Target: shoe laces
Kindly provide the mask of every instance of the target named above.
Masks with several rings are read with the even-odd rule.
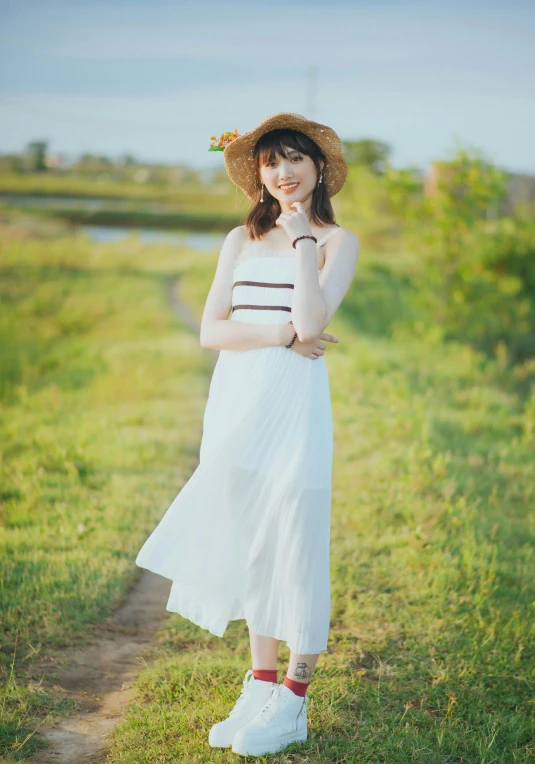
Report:
[[[249,679],[253,673],[253,669],[249,669],[246,673],[245,677],[242,683],[243,687],[238,698],[234,707],[231,711],[229,715],[230,716],[236,715],[245,700],[251,692],[253,680]]]
[[[277,684],[272,694],[266,703],[259,712],[261,718],[266,722],[271,720],[281,708],[288,703],[290,696],[282,691],[283,684]],[[306,695],[302,698],[303,703],[299,711],[299,715],[307,707],[308,701],[308,696]]]
[[[260,717],[266,722],[271,720],[282,707],[286,704],[288,697],[281,689],[283,685],[278,684],[275,688],[272,694],[260,711]]]
[[[250,688],[250,683],[249,678],[253,673],[250,668],[246,673],[245,677],[242,683],[243,687],[233,709],[231,711],[229,715],[230,716],[234,715],[239,709],[239,708],[247,696],[249,692]]]

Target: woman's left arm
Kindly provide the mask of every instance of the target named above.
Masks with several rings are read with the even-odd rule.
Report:
[[[359,239],[350,231],[345,229],[337,233],[327,254],[325,264],[319,275],[317,269],[317,246],[312,239],[302,239],[296,242],[296,274],[292,307],[292,321],[300,342],[307,342],[325,330],[342,301],[350,286],[356,270],[360,248]]]

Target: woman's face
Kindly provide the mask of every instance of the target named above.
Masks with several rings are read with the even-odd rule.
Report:
[[[292,148],[287,148],[288,159],[277,154],[274,160],[268,161],[260,167],[261,182],[264,183],[269,193],[277,199],[283,209],[296,209],[289,206],[298,200],[302,202],[310,198],[317,183],[318,174],[314,163],[311,157]]]

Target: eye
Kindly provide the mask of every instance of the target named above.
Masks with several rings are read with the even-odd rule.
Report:
[[[299,155],[295,155],[297,156],[292,157],[291,161],[295,160],[302,161],[303,157]],[[274,161],[270,161],[265,164],[266,167],[269,167],[276,164],[276,162]]]

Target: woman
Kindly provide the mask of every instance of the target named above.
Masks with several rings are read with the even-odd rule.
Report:
[[[360,248],[356,235],[336,225],[330,198],[342,188],[348,173],[338,136],[331,128],[291,113],[277,113],[263,120],[255,129],[232,140],[224,149],[225,169],[232,180],[253,202],[245,224],[232,230],[225,239],[201,320],[201,346],[221,350],[211,380],[205,413],[199,465],[139,553],[137,564],[173,580],[167,608],[221,637],[230,619],[247,619],[253,666],[246,672],[240,697],[227,719],[212,726],[208,743],[245,755],[271,753],[307,738],[306,693],[319,653],[327,648],[330,614],[330,519],[333,436],[329,381],[324,357],[325,343],[339,340],[324,332],[352,282]],[[285,641],[292,654],[283,684],[277,684],[277,656],[279,641]]]

